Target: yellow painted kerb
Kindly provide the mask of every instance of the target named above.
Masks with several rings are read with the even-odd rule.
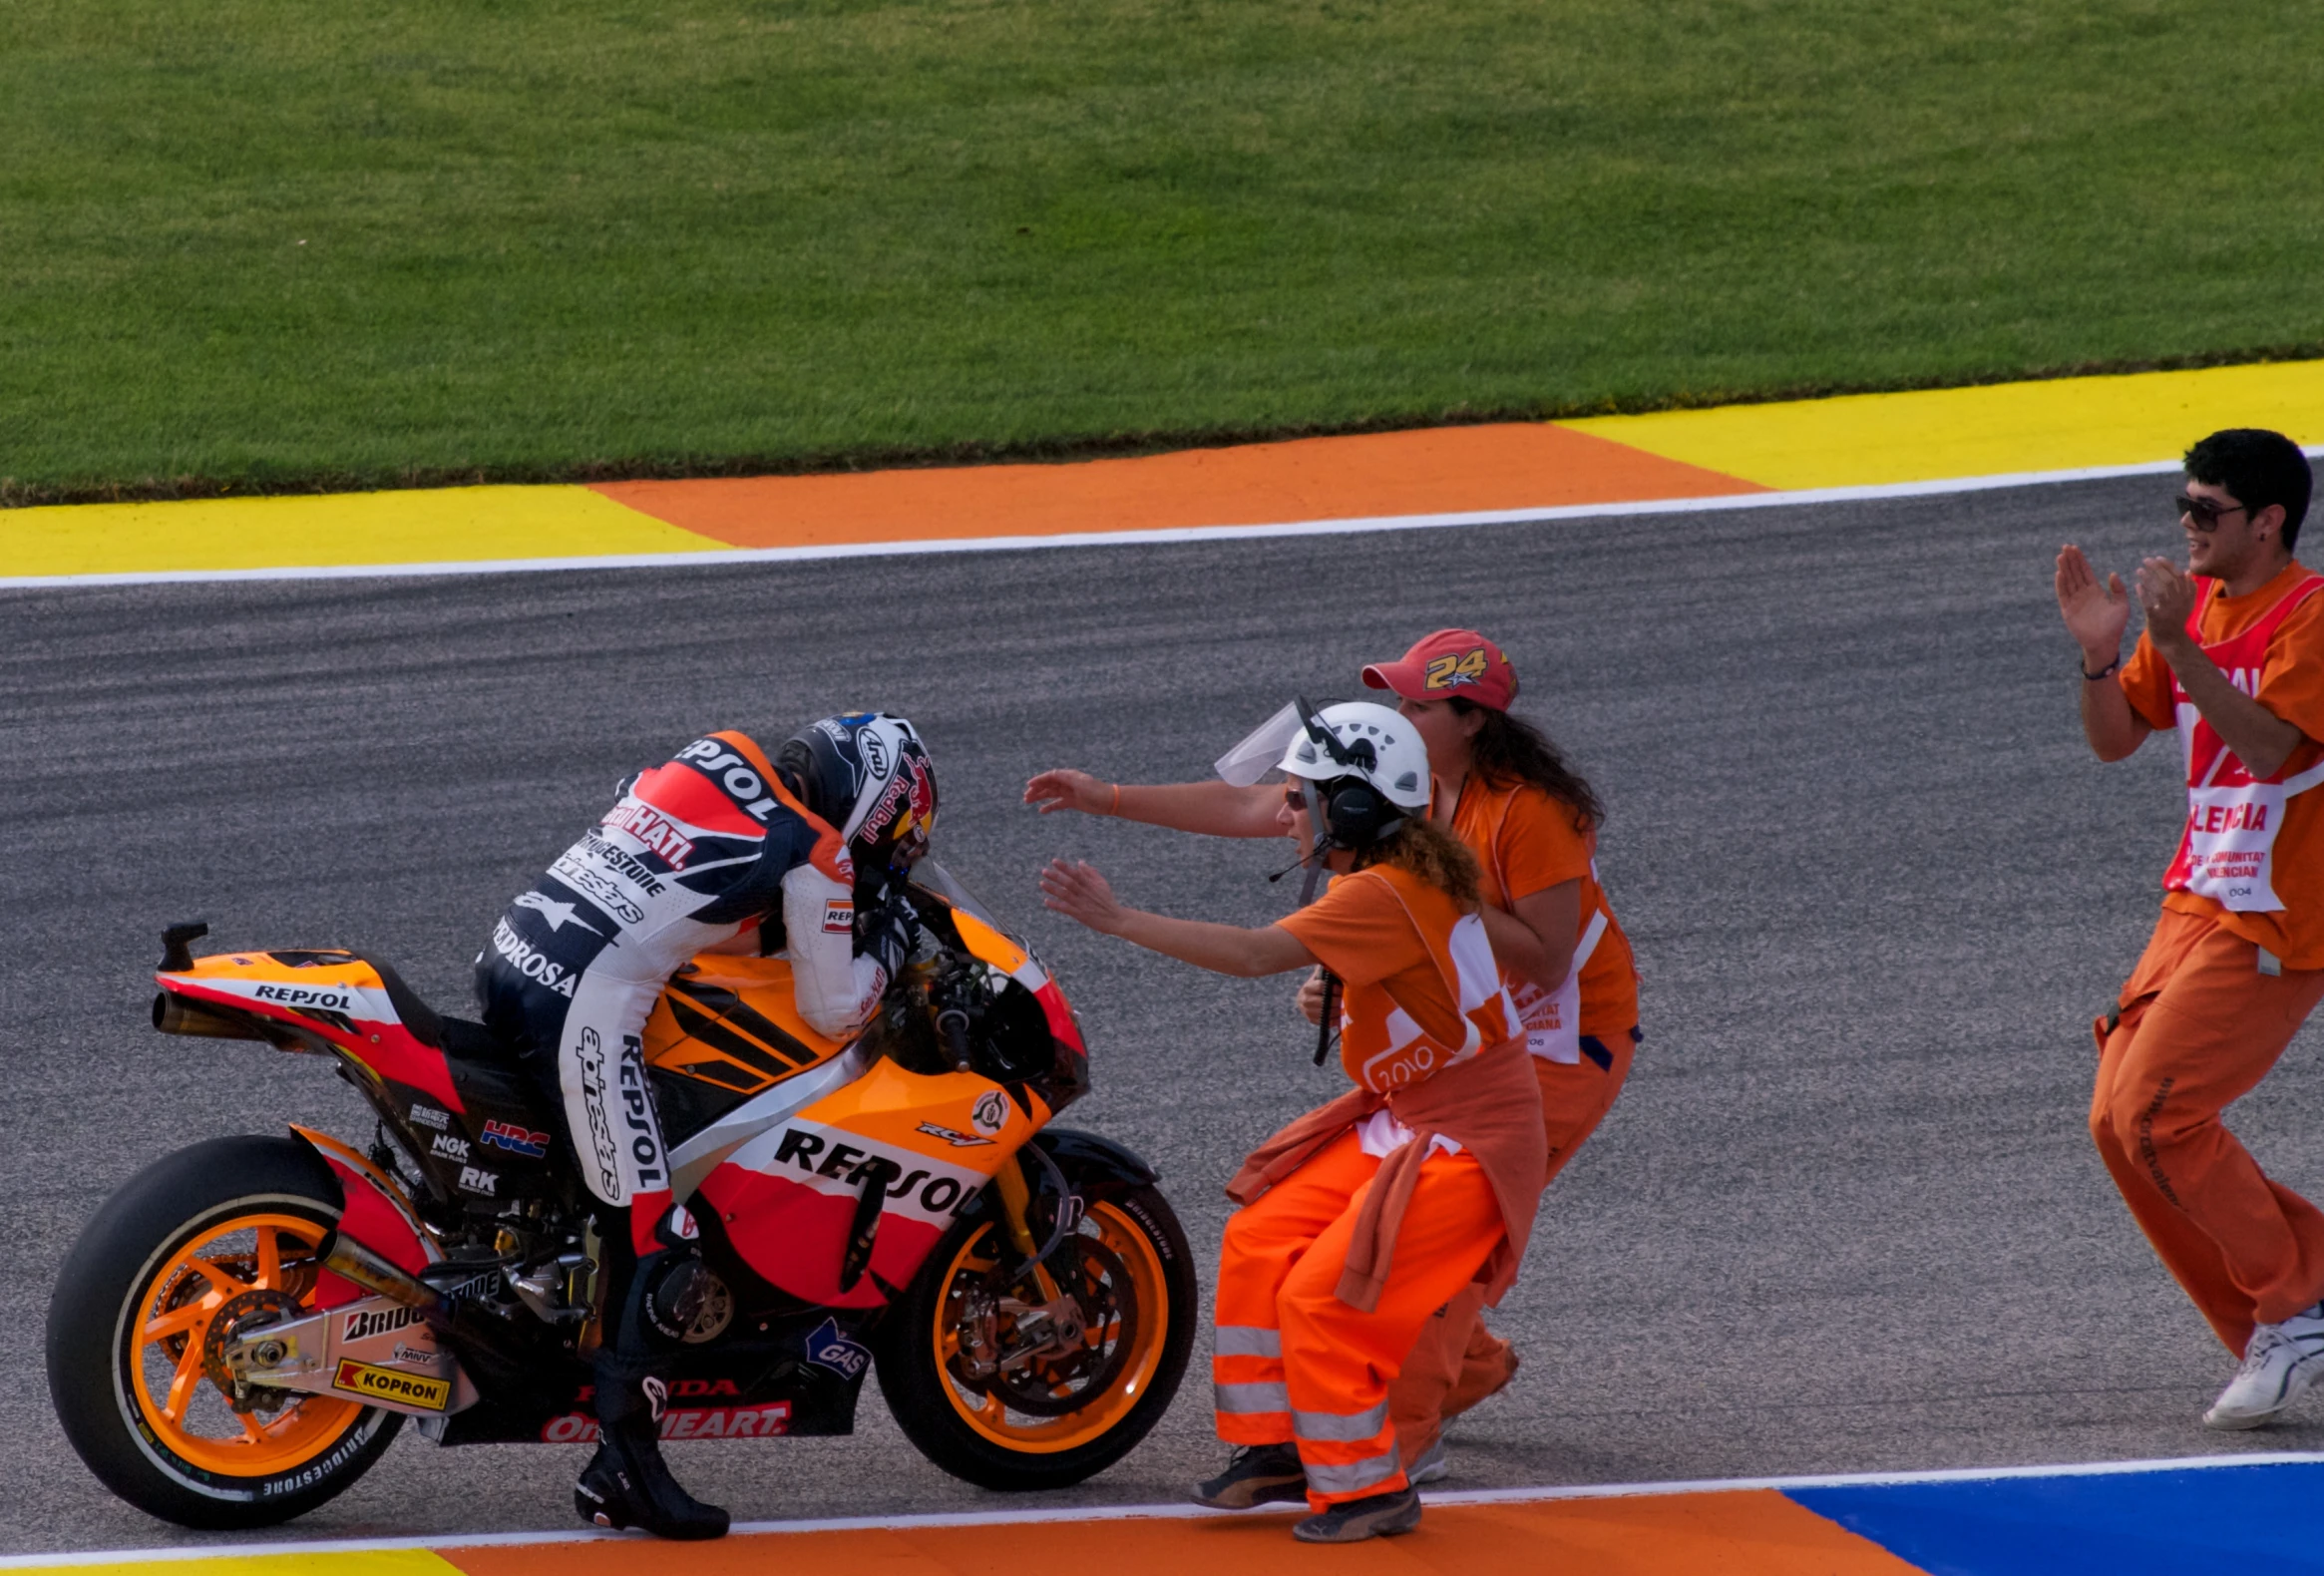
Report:
[[[2174,460],[2196,439],[2221,427],[2271,427],[2310,447],[2324,442],[2324,362],[2312,361],[2070,379],[1587,419],[1560,425],[1780,490],[1890,484],[2133,465]]]
[[[335,495],[67,506],[0,511],[0,575],[27,577],[546,559],[718,550],[727,545],[654,519],[580,486],[492,486]]]

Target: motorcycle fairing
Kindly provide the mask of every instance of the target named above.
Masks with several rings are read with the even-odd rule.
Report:
[[[717,1214],[735,1249],[752,1271],[784,1292],[825,1307],[875,1309],[889,1300],[883,1288],[906,1286],[943,1233],[1048,1117],[1044,1108],[1029,1116],[1000,1085],[973,1073],[917,1074],[885,1061],[748,1141],[712,1169],[701,1183],[700,1196]],[[867,1272],[850,1284],[841,1284],[847,1251],[871,1188],[880,1189]]]
[[[343,951],[306,950],[214,955],[154,977],[165,992],[224,1012],[254,1038],[266,1037],[287,1048],[335,1054],[420,1167],[426,1185],[438,1201],[490,1206],[543,1195],[555,1187],[558,1168],[551,1121],[533,1087],[481,1025],[436,1015],[384,966]]]
[[[668,1397],[661,1424],[662,1437],[738,1439],[852,1434],[860,1390],[869,1369],[865,1316],[818,1309],[767,1322],[767,1331],[706,1346],[682,1346],[661,1360]],[[577,1363],[569,1368],[564,1388],[545,1396],[488,1395],[475,1407],[421,1418],[421,1433],[442,1444],[592,1441],[595,1437],[590,1372]]]
[[[352,954],[309,952],[219,954],[197,959],[190,970],[156,973],[156,982],[165,991],[276,1020],[307,1035],[319,1035],[375,1078],[405,1085],[458,1112],[464,1109],[444,1052],[420,1039],[405,1022],[378,968]]]
[[[337,1139],[293,1123],[290,1130],[315,1149],[339,1182],[344,1205],[335,1230],[415,1275],[442,1257],[432,1237],[421,1227],[416,1210],[402,1188],[365,1157]],[[349,1304],[369,1294],[339,1276],[324,1270],[317,1284],[316,1305],[327,1310]]]
[[[790,967],[785,960],[703,954],[678,972],[655,1003],[643,1034],[647,1065],[750,1097],[838,1055],[846,1042],[819,1035],[797,1010]]]

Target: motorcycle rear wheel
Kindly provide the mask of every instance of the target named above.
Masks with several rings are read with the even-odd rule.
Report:
[[[68,1439],[95,1475],[124,1500],[161,1519],[201,1529],[244,1529],[286,1521],[336,1496],[367,1470],[393,1439],[402,1417],[349,1400],[306,1394],[266,1394],[235,1410],[213,1355],[230,1328],[311,1312],[319,1276],[318,1251],[344,1207],[338,1182],[310,1146],[293,1139],[243,1137],[212,1140],[170,1155],[133,1179],[101,1207],[66,1261],[51,1301],[45,1346],[52,1402]]]
[[[1045,1261],[1055,1275],[1074,1280],[1094,1317],[1070,1356],[1018,1365],[1015,1373],[972,1378],[965,1342],[974,1298],[1027,1290],[1026,1281],[1009,1284],[995,1212],[984,1211],[956,1222],[883,1322],[876,1366],[883,1394],[903,1431],[931,1461],[968,1482],[1003,1491],[1051,1489],[1079,1482],[1118,1461],[1152,1429],[1174,1396],[1191,1353],[1196,1313],[1195,1277],[1184,1233],[1163,1195],[1151,1187],[1120,1190],[1089,1202],[1085,1219]]]

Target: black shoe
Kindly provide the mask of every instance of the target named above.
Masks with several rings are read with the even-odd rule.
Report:
[[[651,1420],[603,1428],[598,1449],[576,1483],[575,1507],[584,1522],[616,1530],[635,1526],[665,1539],[700,1540],[724,1536],[731,1522],[727,1510],[696,1501],[675,1481],[662,1457]]]
[[[1193,1498],[1196,1503],[1213,1508],[1244,1509],[1271,1502],[1306,1502],[1307,1490],[1305,1471],[1294,1446],[1287,1443],[1236,1447],[1224,1472],[1197,1485]]]
[[[1348,1543],[1408,1532],[1418,1526],[1422,1507],[1416,1489],[1407,1488],[1335,1504],[1325,1511],[1302,1520],[1293,1527],[1294,1536],[1302,1541],[1321,1543]]]

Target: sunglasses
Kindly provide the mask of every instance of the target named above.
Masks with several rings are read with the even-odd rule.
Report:
[[[1287,788],[1285,796],[1285,802],[1289,808],[1296,810],[1305,810],[1308,806],[1308,801],[1304,791],[1298,788]]]
[[[2237,505],[2222,506],[2208,500],[2181,495],[2175,501],[2179,515],[2192,523],[2195,530],[2208,533],[2215,530],[2223,516],[2246,511],[2245,506]]]

